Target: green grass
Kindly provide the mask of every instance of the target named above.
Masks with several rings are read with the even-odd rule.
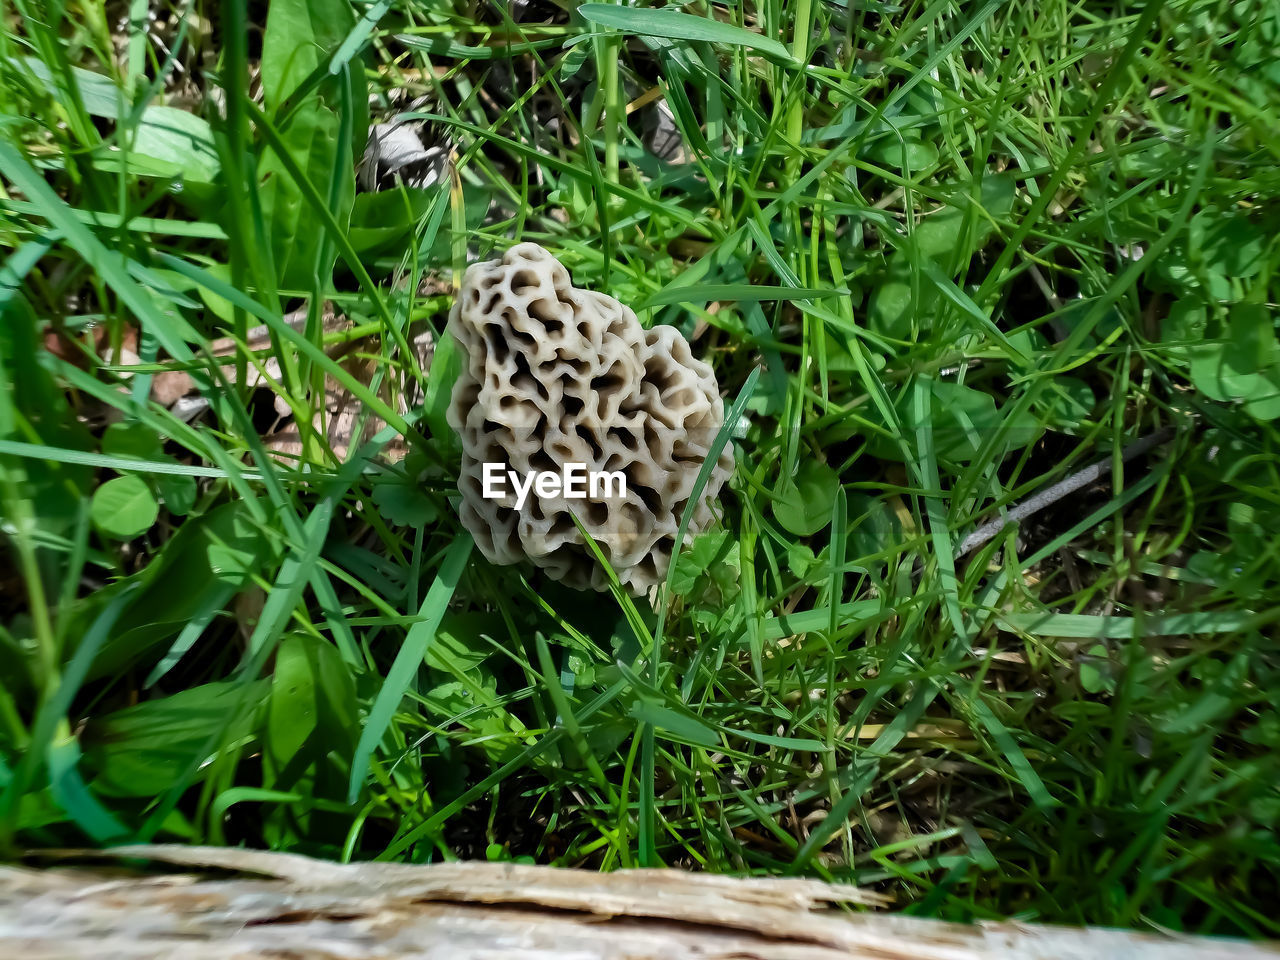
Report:
[[[680,16],[622,7],[502,4],[194,1],[145,26],[146,4],[54,4],[5,4],[0,53],[0,378],[0,848],[153,840],[248,845],[346,859],[516,858],[600,869],[659,864],[742,874],[802,874],[877,886],[912,914],[960,919],[1003,917],[1278,937],[1280,690],[1280,348],[1280,8],[1274,2],[1030,3],[691,3]],[[587,286],[683,330],[741,412],[721,524],[687,542],[661,602],[566,590],[526,568],[489,566],[459,526],[451,499],[460,451],[443,420],[458,357],[442,326],[462,269],[519,239],[543,243]],[[440,181],[368,192],[355,179],[369,124],[400,114],[422,121],[426,141],[453,151]],[[962,556],[967,534],[1088,465],[1105,459],[1112,471]],[[190,418],[156,401],[152,387],[181,370],[208,406]],[[322,412],[330,388],[361,418],[339,445]],[[292,457],[273,455],[277,397],[297,425]],[[662,108],[681,153],[659,158],[649,135]],[[1121,457],[1129,443],[1170,427],[1172,438],[1144,456]],[[424,329],[436,337],[429,368],[417,344]]]

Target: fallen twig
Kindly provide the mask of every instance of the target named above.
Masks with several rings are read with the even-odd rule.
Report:
[[[1015,506],[1002,516],[983,525],[965,537],[956,551],[956,559],[961,558],[992,539],[1009,526],[1019,524],[1026,518],[1110,473],[1113,466],[1113,458],[1106,458],[1086,467]],[[1165,427],[1127,445],[1121,453],[1121,461],[1126,462],[1151,450],[1172,438],[1177,431],[1172,427]]]
[[[155,960],[177,956],[189,960],[278,960],[283,957],[376,960],[631,960],[662,957],[666,960],[956,960],[1064,960],[1082,957],[1128,957],[1134,960],[1280,959],[1274,945],[1196,937],[1013,923],[956,924],[908,916],[853,912],[842,903],[880,904],[884,898],[856,887],[799,879],[738,878],[669,870],[626,870],[610,873],[481,862],[410,865],[382,863],[335,864],[295,855],[225,848],[142,846],[108,851],[106,855],[180,865],[186,874],[142,875],[114,869],[0,867],[0,955],[49,960]]]

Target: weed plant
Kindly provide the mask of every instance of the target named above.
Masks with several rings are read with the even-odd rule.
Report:
[[[596,869],[664,865],[746,875],[812,875],[886,890],[910,914],[958,919],[1003,917],[1276,937],[1280,755],[1280,348],[1280,6],[1273,1],[762,0],[669,7],[444,0],[13,3],[0,5],[0,705],[0,844],[5,850],[138,840],[245,845],[351,860],[517,859]],[[486,564],[451,504],[460,451],[443,418],[459,356],[442,329],[461,270],[520,239],[547,246],[584,286],[632,304],[644,324],[675,324],[717,371],[738,463],[715,528],[686,540],[661,598],[573,592],[522,568]],[[1040,495],[1042,508],[975,546],[973,532]],[[1089,483],[1060,496],[1053,486],[1100,462]]]

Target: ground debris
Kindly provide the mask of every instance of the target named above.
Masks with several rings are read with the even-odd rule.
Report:
[[[195,874],[129,876],[116,869],[0,867],[0,953],[47,960],[86,957],[126,960],[181,955],[190,960],[281,957],[550,958],[777,958],[783,960],[1000,957],[1159,956],[1164,960],[1199,957],[1278,957],[1272,948],[1225,941],[1183,939],[1092,929],[1054,928],[1013,924],[957,925],[902,916],[850,913],[831,906],[840,902],[882,906],[884,898],[858,888],[802,879],[745,879],[668,870],[626,870],[608,874],[513,864],[466,862],[425,865],[369,863],[335,864],[295,855],[252,850],[158,845],[123,847],[104,854],[191,868]]]

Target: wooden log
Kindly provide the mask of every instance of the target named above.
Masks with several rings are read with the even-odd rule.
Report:
[[[184,873],[146,874],[115,868],[0,866],[0,958],[34,960],[144,960],[173,957],[183,960],[553,960],[908,960],[1068,960],[1121,957],[1137,960],[1280,960],[1280,946],[1269,944],[1111,930],[1002,923],[963,925],[903,916],[850,911],[849,905],[882,906],[885,898],[856,888],[798,879],[744,879],[667,870],[625,870],[609,874],[545,867],[469,862],[418,866],[376,863],[336,864],[295,855],[222,848],[138,845],[101,853],[77,852],[82,857],[112,856],[154,861],[184,868]]]

